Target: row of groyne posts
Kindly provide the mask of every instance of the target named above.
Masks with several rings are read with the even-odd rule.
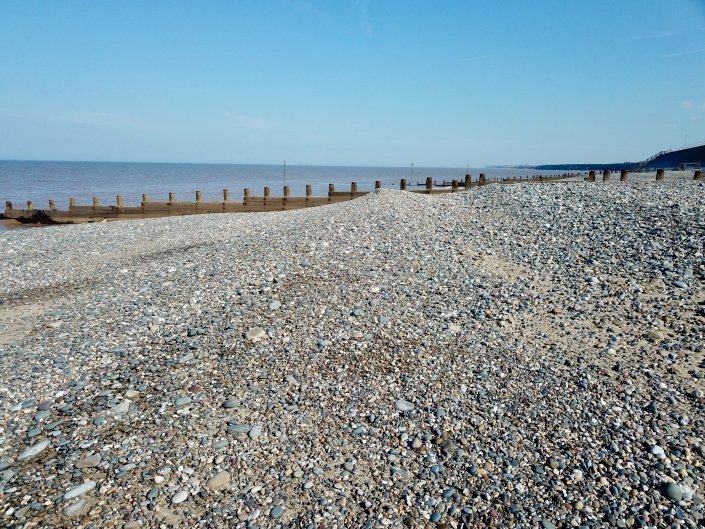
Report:
[[[612,172],[611,170],[602,170],[602,181],[605,182],[610,181]],[[591,182],[596,182],[596,171],[590,170],[585,180]],[[665,176],[664,169],[657,169],[656,174],[656,181],[664,180]],[[703,174],[701,170],[694,171],[693,180],[700,180],[704,179]],[[628,177],[629,171],[625,170],[620,170],[620,181],[627,181]]]
[[[70,197],[68,210],[57,209],[55,200],[49,200],[49,209],[35,209],[33,202],[28,200],[26,209],[15,209],[10,201],[6,201],[5,217],[27,223],[62,224],[66,223],[93,222],[108,219],[123,219],[211,213],[250,212],[277,211],[298,209],[346,201],[366,195],[370,191],[359,191],[356,182],[352,182],[349,191],[337,191],[334,183],[329,184],[327,196],[314,196],[312,186],[307,184],[305,196],[292,196],[288,186],[283,186],[283,196],[273,196],[269,187],[264,187],[263,196],[253,196],[248,188],[244,189],[242,201],[232,201],[229,190],[223,189],[223,201],[204,201],[200,190],[195,192],[195,201],[177,201],[174,193],[169,193],[167,201],[152,201],[147,194],[143,194],[140,206],[126,206],[121,195],[117,195],[116,206],[101,205],[98,197],[93,197],[91,206],[78,205],[74,197]],[[413,184],[404,179],[400,180],[399,189],[422,194],[436,194],[460,191],[492,183],[508,184],[527,182],[549,182],[567,178],[577,175],[568,173],[548,176],[540,175],[523,178],[504,178],[500,180],[489,180],[483,172],[477,180],[473,180],[471,175],[465,175],[465,179],[439,183],[434,181],[432,177],[426,178],[425,184]],[[381,181],[375,181],[375,191],[382,188]]]

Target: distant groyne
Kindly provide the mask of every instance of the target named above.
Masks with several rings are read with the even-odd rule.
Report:
[[[27,201],[26,208],[18,209],[10,201],[6,202],[5,218],[16,220],[23,223],[64,224],[95,222],[106,220],[139,219],[156,217],[219,213],[236,213],[282,211],[292,210],[318,206],[347,201],[366,195],[371,191],[358,190],[357,183],[353,182],[348,190],[337,190],[334,184],[329,184],[327,196],[313,196],[312,186],[307,184],[305,196],[292,196],[288,186],[284,186],[282,195],[272,195],[270,187],[264,187],[262,195],[256,196],[251,194],[249,189],[245,189],[241,200],[232,200],[229,190],[223,189],[223,201],[204,201],[200,191],[195,191],[195,201],[177,201],[173,193],[168,193],[168,201],[153,200],[147,195],[142,195],[142,200],[139,206],[124,205],[122,196],[117,196],[115,205],[102,205],[96,196],[90,205],[78,205],[74,199],[70,197],[68,209],[57,209],[55,200],[49,200],[48,209],[37,209],[32,201]],[[523,178],[506,178],[499,180],[488,180],[483,173],[475,180],[469,174],[462,180],[437,182],[428,177],[422,186],[416,186],[405,179],[400,180],[399,189],[415,193],[434,194],[456,192],[488,184],[509,184],[525,182],[550,182],[576,176],[567,174],[546,176],[541,175]],[[375,189],[381,188],[381,181],[376,181]]]

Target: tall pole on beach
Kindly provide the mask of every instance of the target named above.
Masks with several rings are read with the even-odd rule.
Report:
[[[283,173],[284,183],[286,186],[286,160],[283,160]]]

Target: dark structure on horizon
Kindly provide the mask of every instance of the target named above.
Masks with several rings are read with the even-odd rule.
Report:
[[[669,170],[688,169],[700,169],[705,166],[705,142],[685,147],[662,151],[641,162],[625,162],[606,164],[548,164],[535,166],[534,169],[541,170],[576,170],[580,171],[591,170],[602,170],[606,169],[615,170],[642,171],[652,171],[661,168]]]

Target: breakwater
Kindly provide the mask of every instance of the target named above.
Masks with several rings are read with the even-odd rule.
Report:
[[[264,187],[262,195],[254,195],[245,187],[241,200],[232,200],[229,189],[223,189],[222,201],[204,201],[201,191],[196,191],[194,201],[177,201],[174,193],[169,192],[167,201],[159,201],[151,200],[148,194],[143,194],[140,206],[131,206],[125,205],[122,195],[117,195],[115,205],[102,205],[98,197],[93,197],[91,205],[79,205],[74,198],[70,197],[68,209],[57,209],[55,201],[50,198],[47,209],[37,209],[32,201],[27,201],[25,208],[16,208],[12,202],[6,201],[4,217],[24,223],[63,224],[94,222],[105,220],[119,220],[215,213],[239,213],[293,210],[347,201],[366,195],[369,191],[359,190],[357,182],[351,182],[349,190],[338,190],[333,182],[328,185],[328,192],[326,196],[314,196],[312,184],[306,185],[306,196],[291,196],[289,186],[283,186],[282,195],[274,196],[270,187]],[[456,180],[436,182],[429,176],[422,187],[412,186],[405,178],[400,179],[399,189],[417,193],[430,194],[454,192],[492,183],[549,182],[575,176],[567,173],[561,175],[547,176],[540,175],[526,178],[506,178],[495,181],[488,180],[485,174],[481,173],[475,181],[468,173],[462,181]],[[382,183],[378,180],[374,185],[376,190],[382,188]]]

